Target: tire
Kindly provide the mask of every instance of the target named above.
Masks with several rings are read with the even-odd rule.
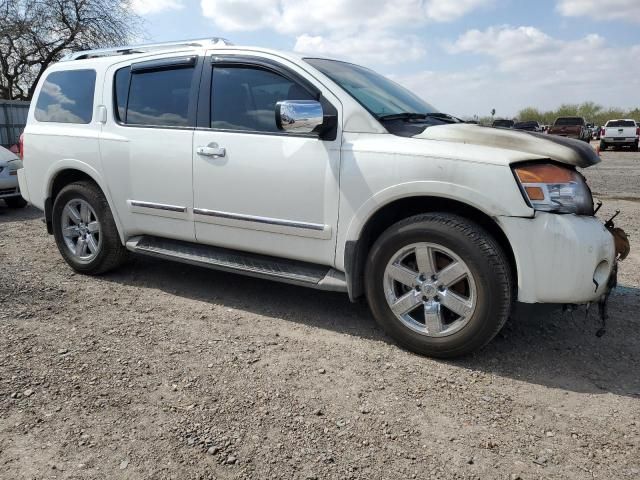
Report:
[[[14,209],[25,208],[28,203],[25,199],[19,196],[15,196],[17,197],[12,197],[6,198],[4,199],[8,207]]]
[[[636,152],[638,151],[639,145],[638,143],[635,143],[631,145],[631,151]]]
[[[606,143],[601,141],[600,144],[600,149],[601,151],[605,151],[607,150],[607,146]]]
[[[94,183],[87,181],[81,181],[67,185],[61,190],[54,202],[52,213],[53,232],[59,251],[67,263],[77,272],[90,275],[100,275],[116,268],[122,264],[127,259],[127,250],[122,244],[108,203],[103,193]],[[69,214],[66,207],[70,207],[75,212],[78,222],[73,220],[74,216]],[[78,248],[80,238],[84,235],[82,248]],[[75,245],[76,253],[70,248]],[[74,230],[71,234],[62,232]],[[63,228],[66,223],[69,228]]]
[[[429,213],[408,218],[393,225],[380,236],[371,249],[365,271],[365,291],[372,313],[385,332],[402,346],[418,354],[441,358],[459,357],[478,350],[494,338],[509,317],[514,296],[512,274],[506,255],[495,239],[480,226],[465,218],[447,213]],[[418,250],[436,252],[429,254],[437,280],[428,279],[419,286],[408,287],[404,282],[420,282],[419,269],[410,267],[412,257],[418,265]],[[444,281],[446,267],[454,264],[437,265],[447,261],[446,257],[467,269],[466,277],[457,284],[437,288],[432,282]],[[474,305],[469,314],[458,316],[445,306],[457,297],[463,298],[460,288],[467,291],[468,298],[464,301]],[[392,310],[390,305],[397,298],[408,299],[408,307],[415,301],[415,296],[420,297],[416,309],[399,317]],[[400,282],[390,279],[389,271],[399,265],[407,268],[412,273]],[[429,333],[425,319],[427,311],[435,312],[428,317],[437,324]],[[416,256],[410,253],[402,263],[395,262],[416,245]]]

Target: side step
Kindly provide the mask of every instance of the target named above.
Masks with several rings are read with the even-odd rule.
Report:
[[[188,242],[149,236],[139,236],[129,239],[126,243],[126,248],[133,252],[199,266],[262,278],[329,291],[347,292],[346,279],[344,273],[328,267],[310,263],[274,257]]]

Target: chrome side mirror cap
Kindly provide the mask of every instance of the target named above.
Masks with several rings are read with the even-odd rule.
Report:
[[[322,106],[320,102],[312,100],[284,100],[277,103],[275,108],[276,122],[278,129],[285,132],[303,134],[308,134],[319,131],[319,127],[323,125],[324,117]]]

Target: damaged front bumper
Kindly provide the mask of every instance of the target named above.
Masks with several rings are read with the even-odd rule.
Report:
[[[584,304],[598,301],[610,291],[609,281],[615,273],[617,257],[613,234],[597,218],[593,217],[536,212],[535,218],[499,217],[498,220],[510,242],[514,254],[518,275],[518,301],[525,303]]]

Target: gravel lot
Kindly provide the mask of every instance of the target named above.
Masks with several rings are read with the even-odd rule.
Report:
[[[598,339],[595,310],[587,320],[583,310],[569,314],[542,308],[519,310],[498,337],[477,355],[458,361],[437,361],[410,354],[393,345],[376,326],[364,304],[352,305],[345,295],[325,293],[139,257],[117,272],[97,279],[76,275],[63,263],[35,208],[13,211],[0,207],[0,479],[70,478],[77,479],[205,479],[250,478],[255,479],[546,478],[640,478],[640,250],[621,265],[620,286],[611,301],[611,319],[607,335]],[[606,151],[603,163],[585,174],[603,202],[602,217],[620,208],[619,224],[627,229],[633,244],[640,239],[640,153]]]

